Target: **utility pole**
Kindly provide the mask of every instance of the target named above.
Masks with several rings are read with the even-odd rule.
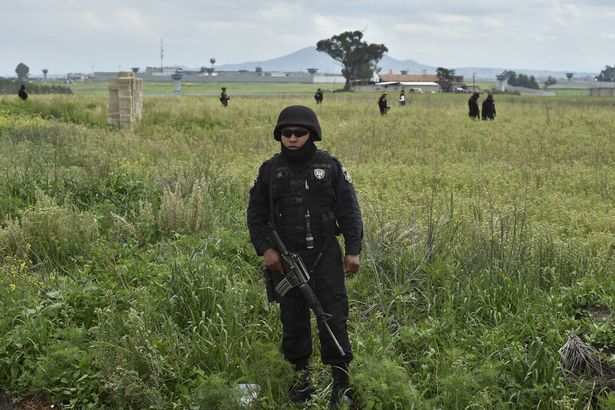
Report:
[[[164,54],[163,43],[163,38],[161,35],[160,48],[160,72],[163,73],[163,58]]]
[[[473,81],[473,92],[475,92],[475,77],[476,73],[474,71],[473,73],[473,77],[472,75]]]

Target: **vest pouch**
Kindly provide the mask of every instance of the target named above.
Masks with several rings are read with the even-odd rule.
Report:
[[[337,225],[334,213],[331,210],[322,214],[321,231],[323,237],[327,238],[332,236],[336,236],[340,234],[340,230]]]

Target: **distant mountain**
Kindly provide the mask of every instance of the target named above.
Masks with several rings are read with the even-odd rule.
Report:
[[[257,66],[261,67],[265,71],[297,71],[306,72],[308,68],[318,68],[319,72],[326,73],[341,73],[341,65],[334,60],[325,53],[317,51],[315,47],[307,47],[284,56],[268,60],[246,62],[237,64],[226,64],[218,66],[216,69],[220,71],[228,71],[245,70],[254,71]]]
[[[566,78],[565,71],[554,71],[518,68],[495,68],[473,67],[456,67],[455,70],[456,74],[464,76],[466,82],[471,81],[474,72],[476,76],[476,80],[482,80],[495,81],[496,75],[500,74],[504,71],[509,70],[514,71],[518,74],[522,73],[526,75],[534,75],[538,80],[547,78],[550,76],[560,79]],[[582,78],[587,77],[592,78],[599,73],[581,72],[574,72],[574,78]]]
[[[398,60],[386,54],[378,64],[381,69],[380,73],[386,74],[391,70],[399,74],[403,70],[407,70],[409,74],[421,74],[424,72],[427,74],[435,74],[437,68],[430,66],[421,64],[413,60]]]
[[[220,71],[255,70],[257,66],[266,71],[292,71],[305,72],[309,68],[317,68],[319,73],[341,73],[341,65],[323,52],[318,52],[315,47],[307,47],[294,52],[274,59],[222,65],[215,67]],[[486,80],[495,81],[495,76],[506,70],[510,70],[528,75],[533,75],[538,79],[546,78],[552,76],[559,78],[565,78],[565,71],[554,71],[512,68],[457,67],[456,67],[455,68],[456,74],[465,76],[466,82],[471,79],[474,72],[477,80]],[[391,70],[399,74],[404,69],[413,74],[419,74],[424,72],[428,74],[435,74],[437,67],[421,64],[413,60],[398,60],[386,54],[378,64],[381,69],[380,73],[387,73]],[[592,77],[598,73],[587,73],[575,72],[575,78]]]
[[[341,65],[325,53],[317,51],[315,47],[306,47],[290,54],[269,60],[253,61],[235,64],[226,64],[218,66],[216,70],[223,71],[230,71],[245,70],[254,71],[257,66],[262,68],[265,71],[296,71],[305,72],[309,68],[317,68],[320,73],[341,73]],[[422,73],[424,69],[428,72],[435,72],[435,68],[418,63],[412,60],[407,60],[401,61],[387,55],[385,55],[378,65],[382,70],[381,72],[387,72],[391,69],[397,72],[404,70],[414,73]]]

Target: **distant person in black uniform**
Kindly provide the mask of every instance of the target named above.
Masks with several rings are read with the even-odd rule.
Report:
[[[28,98],[28,94],[25,88],[25,85],[21,85],[20,90],[19,88],[18,94],[19,98],[23,100],[27,100]]]
[[[478,104],[478,100],[480,96],[479,93],[473,93],[473,94],[468,101],[469,111],[469,117],[473,119],[479,119],[480,117],[480,112]]]
[[[398,101],[401,106],[404,106],[406,103],[406,98],[405,91],[406,90],[402,89],[398,98]]]
[[[492,94],[489,94],[487,98],[483,101],[482,108],[482,119],[485,120],[489,119],[490,120],[494,120],[496,115],[496,111],[493,96]]]
[[[321,140],[321,129],[315,112],[308,107],[296,105],[287,107],[280,112],[273,134],[274,139],[281,142],[281,152],[262,164],[250,192],[247,214],[247,223],[252,243],[258,255],[262,256],[275,284],[282,279],[283,267],[279,253],[268,240],[265,232],[268,225],[273,224],[289,251],[299,253],[311,275],[309,283],[326,313],[333,315],[327,322],[345,354],[340,353],[326,329],[319,324],[321,362],[331,366],[333,381],[331,404],[335,409],[341,403],[353,403],[347,391],[349,387],[348,364],[353,360],[347,325],[349,309],[344,272],[355,274],[359,271],[363,231],[362,217],[350,176],[337,159],[326,152],[317,149],[315,142]],[[299,288],[293,288],[283,298],[273,290],[280,305],[280,316],[282,324],[282,351],[286,360],[293,364],[296,372],[295,382],[288,392],[292,402],[308,401],[315,390],[310,377],[309,360],[312,353],[310,311]],[[336,235],[344,235],[345,255],[343,257]]]
[[[321,104],[323,100],[324,97],[322,92],[320,88],[318,88],[316,94],[315,92],[314,98],[317,104]]]
[[[386,92],[383,92],[378,101],[378,105],[380,112],[381,115],[386,115],[388,110],[390,109],[386,98],[387,94]]]
[[[222,87],[221,89],[222,91],[220,95],[219,99],[223,106],[226,107],[228,106],[228,101],[230,100],[230,96],[226,93],[226,87]]]

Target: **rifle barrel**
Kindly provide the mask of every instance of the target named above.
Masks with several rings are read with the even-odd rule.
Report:
[[[331,329],[326,321],[322,321],[322,322],[329,334],[331,338],[338,350],[341,356],[344,357],[345,353]]]

